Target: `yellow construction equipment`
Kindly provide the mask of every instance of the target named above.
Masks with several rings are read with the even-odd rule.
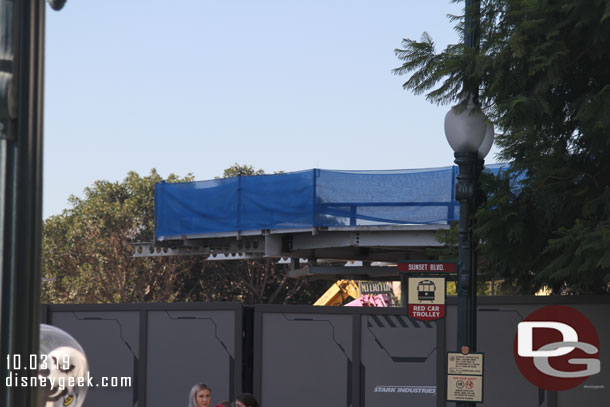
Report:
[[[317,306],[340,306],[344,304],[348,298],[356,299],[360,297],[360,291],[357,282],[350,280],[339,280],[329,288],[314,304]]]

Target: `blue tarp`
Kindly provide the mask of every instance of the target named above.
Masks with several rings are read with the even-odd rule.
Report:
[[[290,173],[254,176],[245,176],[185,183],[161,183],[156,185],[155,196],[155,236],[157,240],[184,238],[202,234],[273,229],[401,224],[437,224],[458,220],[458,204],[455,199],[455,185],[458,169],[454,166],[441,168],[409,170],[371,171],[336,171],[316,169]],[[500,165],[486,167],[496,174]]]

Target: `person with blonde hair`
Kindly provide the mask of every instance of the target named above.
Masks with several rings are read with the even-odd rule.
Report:
[[[211,391],[210,387],[202,383],[200,383],[193,386],[190,392],[189,399],[189,403],[188,407],[210,407],[211,401]]]

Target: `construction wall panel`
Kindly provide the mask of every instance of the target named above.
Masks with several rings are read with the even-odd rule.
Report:
[[[260,370],[261,386],[260,393],[262,405],[269,407],[344,406],[352,406],[352,315],[306,314],[285,312],[287,313],[266,313],[262,315],[262,336],[261,340],[262,364]]]
[[[116,311],[76,312],[52,312],[50,320],[51,324],[68,332],[78,341],[83,348],[87,357],[91,375],[94,379],[95,385],[87,391],[86,407],[129,406],[137,406],[138,397],[136,376],[138,371],[140,334],[139,329],[139,311]],[[102,377],[126,377],[131,378],[131,386],[117,387],[103,387]]]
[[[361,390],[361,406],[397,406],[414,405],[422,407],[434,407],[436,403],[437,384],[436,371],[437,352],[436,335],[436,322],[415,321],[401,314],[389,315],[372,315],[361,315],[361,374],[359,386]]]
[[[163,407],[177,404],[181,399],[184,405],[188,405],[188,395],[192,386],[197,383],[204,383],[213,390],[213,402],[235,398],[236,378],[236,356],[235,313],[231,311],[164,311],[148,311],[147,388],[147,407]]]

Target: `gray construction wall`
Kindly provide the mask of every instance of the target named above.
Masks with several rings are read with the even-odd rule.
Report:
[[[412,320],[403,315],[370,314],[361,316],[360,381],[357,385],[361,388],[361,405],[374,406],[399,406],[412,405],[424,407],[435,407],[437,380],[436,376],[437,350],[437,322],[424,322]]]
[[[81,344],[88,358],[91,375],[99,386],[88,389],[85,407],[105,407],[110,406],[145,407],[187,406],[190,389],[197,383],[204,383],[213,389],[212,402],[234,398],[241,390],[241,375],[242,309],[241,304],[150,304],[74,305],[46,306],[44,312],[48,323],[67,331]],[[132,377],[132,386],[116,388],[101,387],[101,376],[112,377]]]
[[[610,405],[610,339],[610,325],[607,320],[610,313],[610,298],[590,297],[544,297],[528,298],[530,304],[523,304],[524,298],[479,297],[478,316],[478,344],[477,351],[485,353],[485,369],[484,388],[485,402],[479,406],[512,407],[516,405],[550,407],[573,407],[577,406],[598,407]],[[538,308],[552,304],[558,304],[572,307],[584,314],[595,325],[600,341],[600,352],[601,372],[588,378],[583,384],[571,390],[556,392],[541,391],[525,379],[517,367],[513,355],[513,344],[517,329],[517,324]],[[457,323],[457,306],[451,305],[448,310],[446,338],[448,349],[455,348]]]
[[[453,402],[446,402],[446,351],[456,351],[457,305],[455,297],[448,299],[447,317],[437,322],[422,322],[409,319],[401,309],[384,309],[341,307],[255,306],[255,361],[254,388],[265,407],[305,407],[314,404],[318,407],[351,406],[365,407],[420,406],[455,406]],[[610,297],[478,297],[478,351],[485,353],[484,402],[478,406],[497,407],[529,406],[536,407],[606,407],[610,398],[610,325],[606,322],[610,311]],[[583,313],[596,327],[600,342],[601,373],[590,377],[581,385],[568,391],[552,392],[539,389],[526,380],[517,367],[513,355],[513,346],[518,324],[536,309],[553,304],[570,306]],[[351,365],[351,372],[341,373]]]
[[[88,357],[92,376],[127,376],[133,379],[132,388],[91,388],[84,407],[130,406],[149,407],[186,406],[191,385],[202,382],[212,387],[212,405],[224,399],[232,399],[241,391],[252,389],[264,407],[391,407],[395,406],[438,407],[456,405],[446,402],[446,351],[456,351],[456,298],[449,297],[446,318],[435,322],[412,321],[401,308],[318,307],[308,306],[261,305],[248,312],[239,304],[165,304],[55,305],[42,307],[48,323],[68,331],[81,343]],[[607,407],[610,396],[610,297],[478,297],[478,351],[485,354],[484,398],[483,407],[527,407]],[[600,341],[601,373],[593,376],[574,389],[558,392],[540,390],[526,380],[517,368],[513,355],[513,345],[518,323],[535,310],[551,303],[570,306],[583,313],[595,325]]]
[[[436,400],[438,353],[444,353],[443,349],[437,349],[438,328],[435,322],[415,321],[402,314],[402,309],[384,309],[340,307],[272,306],[256,306],[255,310],[254,377],[254,389],[265,407],[295,406],[406,406],[436,407]]]
[[[255,370],[256,381],[260,387],[257,392],[268,406],[319,405],[321,394],[325,404],[339,406],[350,405],[352,397],[352,374],[353,332],[351,315],[338,315],[287,313],[264,313],[262,317],[262,331],[255,346],[260,346],[263,358],[260,371]]]
[[[111,377],[115,376],[135,378],[138,370],[140,337],[139,326],[139,313],[131,311],[101,311],[97,312],[52,312],[52,324],[70,333],[82,346],[88,359],[91,376],[96,379],[96,385],[103,386],[100,381],[102,376]],[[134,406],[137,400],[136,383],[133,379],[132,387],[120,388],[94,387],[88,389],[86,406],[99,407],[111,405]]]
[[[162,407],[175,405],[177,400],[184,399],[184,405],[187,405],[189,391],[195,382],[201,382],[213,389],[213,400],[221,401],[234,397],[236,384],[236,328],[234,311],[164,311],[148,311],[148,327],[146,397],[148,407]]]

